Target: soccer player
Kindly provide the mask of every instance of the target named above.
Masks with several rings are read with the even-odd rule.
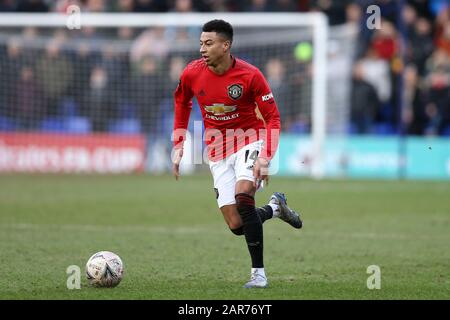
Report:
[[[303,226],[299,214],[289,208],[284,194],[275,191],[268,204],[260,208],[255,207],[255,192],[267,182],[269,163],[277,150],[280,127],[279,111],[267,82],[258,68],[230,54],[233,38],[233,28],[229,23],[222,20],[212,20],[203,25],[200,40],[200,50],[201,58],[188,64],[182,74],[174,95],[175,101],[173,173],[178,181],[179,175],[179,166],[183,153],[183,144],[192,106],[192,97],[196,97],[202,113],[205,129],[204,139],[208,147],[209,166],[214,180],[214,188],[218,205],[230,230],[237,235],[244,235],[251,258],[252,265],[250,281],[245,284],[245,288],[264,288],[269,284],[264,270],[263,255],[263,222],[277,216],[299,230]],[[256,106],[262,118],[257,116]]]

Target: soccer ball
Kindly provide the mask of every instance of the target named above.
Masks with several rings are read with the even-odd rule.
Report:
[[[123,277],[124,270],[122,261],[120,257],[113,252],[105,251],[101,251],[96,253],[90,257],[86,265],[86,275],[89,282],[92,286],[99,287],[114,287],[118,285],[121,281]]]

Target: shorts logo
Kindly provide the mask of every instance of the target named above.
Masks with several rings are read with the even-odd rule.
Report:
[[[214,188],[214,190],[216,194],[216,198],[217,200],[219,196],[219,192],[217,188]]]
[[[231,98],[235,100],[239,99],[242,95],[243,90],[243,86],[238,84],[233,84],[229,86],[228,87],[228,96]]]

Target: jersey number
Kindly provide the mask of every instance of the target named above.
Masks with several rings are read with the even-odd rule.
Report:
[[[245,157],[245,161],[247,164],[248,159],[254,160],[252,161],[255,162],[258,156],[259,152],[258,150],[254,150],[251,154],[250,153],[250,150],[246,150]],[[249,157],[249,153],[250,155]]]

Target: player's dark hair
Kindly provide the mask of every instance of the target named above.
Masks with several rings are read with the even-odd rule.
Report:
[[[203,25],[202,31],[205,32],[215,32],[219,34],[232,43],[233,39],[233,29],[230,23],[227,22],[223,20],[217,19],[208,22]]]

